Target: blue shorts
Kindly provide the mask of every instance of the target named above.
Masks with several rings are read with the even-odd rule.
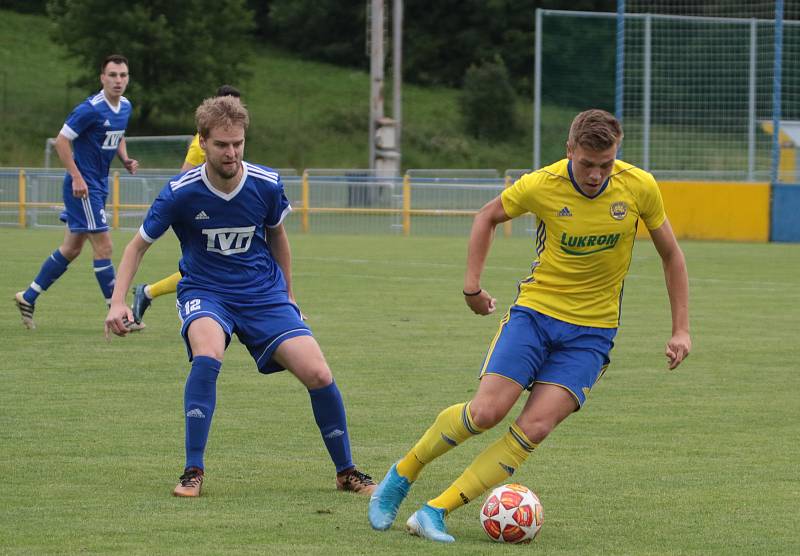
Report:
[[[72,233],[96,233],[109,231],[105,209],[107,193],[96,188],[93,184],[89,184],[89,195],[87,199],[73,197],[72,192],[71,180],[65,179],[63,196],[65,209],[60,213],[60,220],[67,224]]]
[[[313,334],[301,317],[300,309],[289,301],[262,303],[252,300],[237,302],[225,300],[208,291],[195,289],[181,290],[177,305],[179,316],[182,322],[181,333],[184,339],[190,362],[193,357],[187,334],[190,323],[198,318],[209,317],[219,323],[226,335],[226,349],[234,333],[247,348],[261,373],[267,374],[283,370],[285,368],[274,361],[272,356],[279,345],[288,338]]]
[[[534,383],[554,384],[565,388],[577,401],[579,408],[585,403],[586,397],[593,386],[602,375],[610,362],[609,355],[617,329],[574,325],[548,316],[528,308],[514,305],[502,320],[499,329],[490,346],[480,373],[481,377],[487,374],[501,375],[517,383],[523,388],[531,388]]]

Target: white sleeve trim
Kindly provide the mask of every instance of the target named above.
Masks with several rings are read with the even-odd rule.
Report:
[[[139,233],[143,240],[147,241],[146,242],[151,244],[155,242],[158,238],[151,238],[145,231],[143,225],[139,227]]]
[[[65,136],[68,140],[73,140],[78,137],[79,134],[73,130],[65,123],[60,131],[60,134]]]
[[[286,216],[293,210],[290,204],[289,204],[283,212],[280,217],[278,221],[278,222],[273,225],[268,225],[267,227],[271,228],[275,228],[281,225]]]

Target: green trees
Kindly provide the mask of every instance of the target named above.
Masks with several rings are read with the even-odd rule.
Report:
[[[105,0],[50,0],[48,10],[54,22],[54,39],[65,47],[70,54],[83,62],[86,71],[76,77],[75,84],[85,86],[88,92],[97,88],[100,63],[107,54],[121,53],[129,59],[131,79],[128,94],[134,101],[137,127],[146,128],[156,114],[160,117],[191,113],[200,100],[211,95],[221,83],[239,83],[246,74],[253,26],[251,13],[246,7],[244,0],[131,0],[111,5]]]
[[[461,109],[467,131],[475,137],[481,139],[500,140],[512,136],[515,126],[515,94],[505,65],[499,55],[494,60],[477,66],[473,65],[467,70],[464,80],[461,99]]]

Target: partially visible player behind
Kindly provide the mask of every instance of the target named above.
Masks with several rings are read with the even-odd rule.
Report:
[[[177,286],[181,276],[179,271],[169,276],[151,284],[138,284],[134,286],[133,291],[132,313],[135,322],[140,323],[144,313],[149,307],[154,299],[163,295],[176,292]],[[189,147],[183,164],[180,171],[185,172],[205,163],[205,153],[199,145],[199,133],[196,133]],[[222,85],[217,90],[215,96],[219,97],[228,96],[236,98],[242,97],[239,90],[229,85]]]
[[[199,497],[205,474],[204,454],[216,403],[216,384],[226,348],[234,333],[247,348],[261,373],[268,374],[288,368],[308,390],[314,417],[336,471],[336,488],[369,495],[376,486],[369,476],[357,470],[352,460],[343,399],[321,350],[295,304],[291,279],[291,252],[283,221],[291,209],[278,173],[269,168],[242,161],[249,115],[242,103],[229,97],[206,98],[195,114],[202,148],[206,151],[206,163],[169,181],[154,201],[140,229],[123,252],[110,310],[105,322],[107,331],[123,336],[128,332],[123,323],[133,315],[125,304],[126,292],[144,255],[152,243],[172,227],[181,244],[182,257],[179,266],[183,277],[178,285],[179,315],[191,365],[185,388],[184,400],[186,457],[184,471],[173,492],[174,496]]]
[[[39,272],[27,289],[16,293],[15,303],[20,313],[23,325],[30,329],[36,328],[33,316],[37,297],[45,291],[67,270],[68,266],[81,252],[86,240],[90,241],[94,256],[94,273],[106,303],[110,303],[115,277],[112,261],[112,243],[106,218],[105,206],[108,194],[108,173],[115,154],[132,175],[138,169],[138,161],[128,157],[124,135],[132,109],[129,100],[123,96],[129,81],[128,60],[122,55],[110,55],[102,62],[100,78],[102,89],[74,108],[56,138],[55,149],[67,171],[63,183],[64,210],[59,218],[67,224],[62,244],[44,261]],[[131,322],[127,324],[129,330],[137,330],[145,327]]]

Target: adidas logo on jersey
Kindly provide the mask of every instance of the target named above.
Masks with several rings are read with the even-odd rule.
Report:
[[[559,218],[560,217],[572,217],[573,215],[569,209],[569,208],[565,206],[565,207],[561,209],[558,213]]]
[[[104,127],[110,127],[111,125],[110,121],[107,119],[106,119],[103,124]]]
[[[210,218],[205,212],[201,210],[195,217],[195,220],[206,220]]]
[[[205,419],[205,415],[203,413],[199,408],[196,408],[191,410],[186,413],[186,417],[194,418]]]

